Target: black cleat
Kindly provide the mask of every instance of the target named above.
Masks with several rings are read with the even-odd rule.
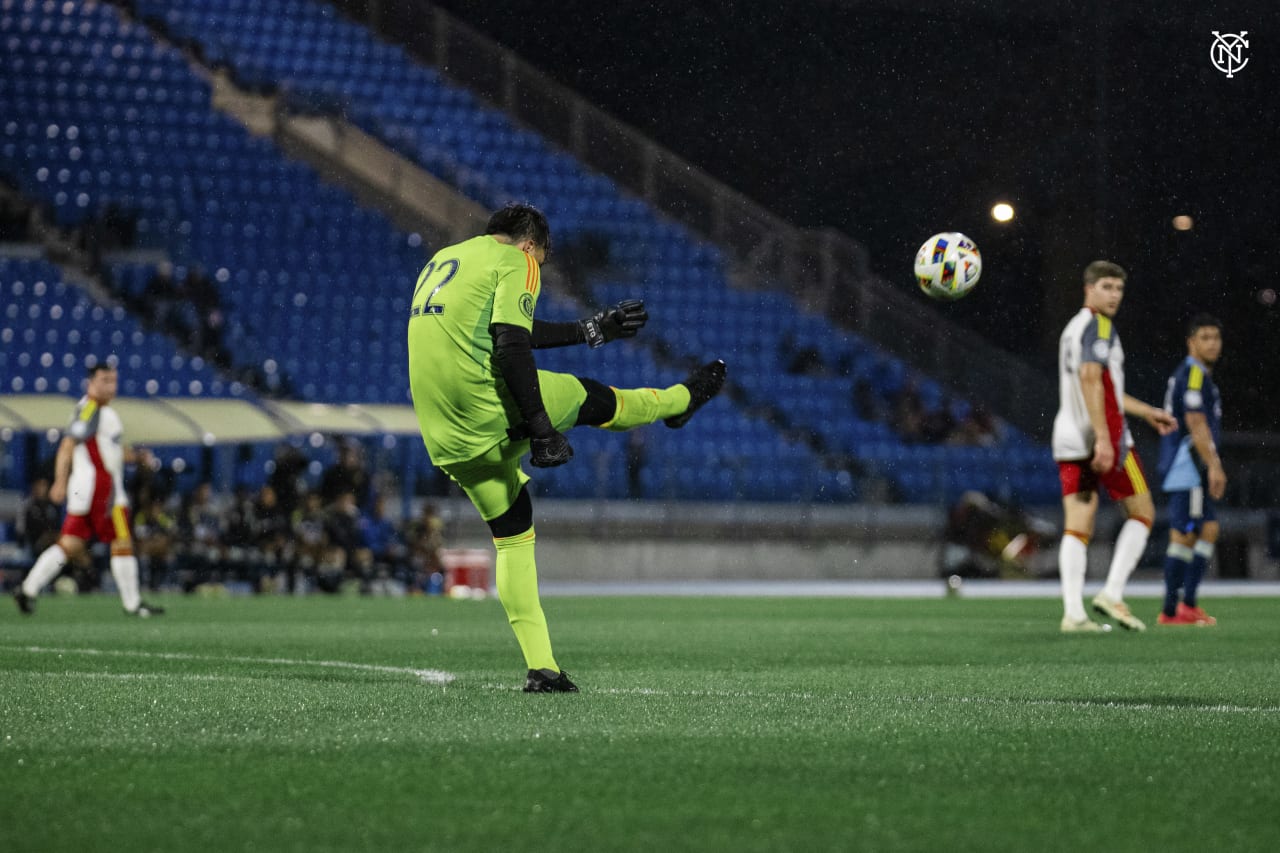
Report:
[[[164,614],[165,612],[164,608],[148,604],[143,600],[135,610],[131,611],[125,611],[126,615],[135,616],[142,618],[147,618]]]
[[[523,692],[530,693],[543,693],[564,692],[573,693],[580,692],[578,688],[571,680],[567,672],[552,673],[548,670],[529,670]]]
[[[34,615],[35,611],[35,599],[25,594],[20,586],[14,591],[13,596],[18,608],[23,615]]]
[[[695,370],[683,383],[690,391],[690,402],[688,407],[683,413],[663,419],[668,428],[681,428],[690,420],[696,411],[716,396],[722,388],[726,377],[726,366],[724,360],[715,360]]]

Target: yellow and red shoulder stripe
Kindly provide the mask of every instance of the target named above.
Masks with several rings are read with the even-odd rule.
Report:
[[[532,255],[526,254],[527,268],[526,283],[525,287],[527,292],[536,294],[540,281],[540,267],[537,261]]]
[[[1187,386],[1189,390],[1198,390],[1202,389],[1204,376],[1203,372],[1198,365],[1192,364],[1189,373]]]

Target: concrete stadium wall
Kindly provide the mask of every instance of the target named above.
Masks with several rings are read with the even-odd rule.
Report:
[[[557,581],[806,580],[925,579],[940,577],[939,561],[945,512],[939,507],[868,505],[807,507],[795,505],[598,502],[536,498],[535,510],[540,578]],[[1233,529],[1242,546],[1227,557],[1245,564],[1223,567],[1219,556],[1209,576],[1226,576],[1268,580],[1280,579],[1280,562],[1266,553],[1265,514],[1253,512],[1224,513],[1224,533]],[[487,528],[466,500],[434,501],[445,520],[448,546],[492,550]],[[1089,579],[1105,578],[1121,516],[1109,506],[1100,513],[1097,540],[1089,549]],[[1031,568],[1035,576],[1056,577],[1056,541],[1034,558]],[[1136,576],[1158,576],[1159,566],[1149,565]],[[1044,517],[1057,520],[1050,509]]]

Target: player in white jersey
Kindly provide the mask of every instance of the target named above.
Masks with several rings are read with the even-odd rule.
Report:
[[[1145,627],[1123,600],[1124,586],[1144,551],[1154,516],[1154,504],[1125,420],[1125,413],[1143,418],[1163,436],[1177,427],[1168,413],[1124,393],[1124,353],[1112,321],[1122,301],[1127,274],[1119,265],[1097,260],[1084,269],[1084,306],[1063,331],[1059,347],[1060,405],[1053,425],[1052,450],[1058,463],[1063,496],[1064,532],[1058,556],[1064,609],[1062,632],[1098,632],[1105,628],[1087,617],[1083,603],[1083,587],[1087,564],[1087,546],[1094,530],[1100,488],[1122,503],[1128,518],[1119,534],[1104,589],[1092,600],[1093,608],[1128,629],[1142,631]]]
[[[136,457],[122,445],[123,429],[119,415],[109,406],[118,389],[118,371],[104,363],[89,368],[86,395],[80,400],[71,423],[60,444],[55,461],[55,479],[48,496],[55,503],[66,501],[67,512],[59,540],[43,552],[14,595],[20,611],[29,615],[35,612],[35,600],[42,588],[58,576],[67,562],[85,552],[88,540],[95,536],[111,548],[110,568],[127,614],[145,617],[163,613],[163,609],[141,601],[137,564],[129,524],[128,500],[124,485],[124,464]]]

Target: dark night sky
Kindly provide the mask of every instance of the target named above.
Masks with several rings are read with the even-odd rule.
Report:
[[[1228,353],[1220,369],[1229,429],[1280,429],[1280,307],[1264,308],[1257,292],[1276,285],[1276,189],[1280,184],[1280,105],[1275,68],[1280,56],[1280,11],[1260,0],[1189,3],[1116,4],[1092,0],[1025,0],[1021,3],[801,0],[777,4],[692,0],[679,3],[503,0],[483,4],[446,0],[438,4],[513,49],[547,73],[795,224],[836,227],[867,245],[878,274],[910,287],[910,261],[921,240],[937,230],[963,230],[980,243],[986,264],[982,283],[971,297],[943,309],[1006,349],[1052,369],[1057,334],[1079,303],[1079,270],[1094,257],[1109,257],[1130,269],[1129,293],[1119,318],[1134,392],[1154,401],[1182,351],[1182,324],[1196,310],[1211,310],[1227,322]],[[1250,31],[1250,64],[1232,80],[1211,66],[1212,31]],[[1011,200],[1021,213],[1012,226],[996,226],[986,213],[996,200]],[[1195,217],[1195,230],[1177,234],[1169,222],[1179,212]]]

